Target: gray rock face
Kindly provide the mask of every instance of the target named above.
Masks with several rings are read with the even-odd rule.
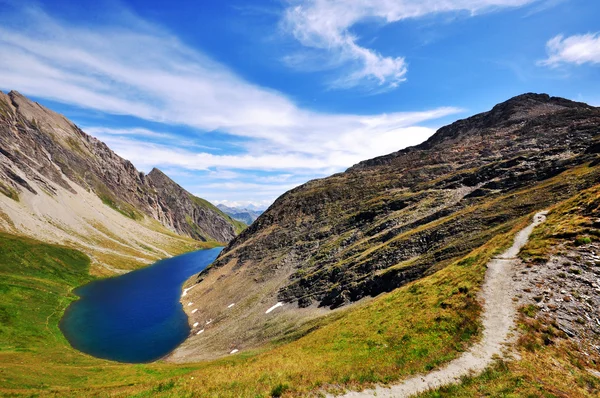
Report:
[[[184,215],[184,217],[176,217],[169,219],[170,225],[174,230],[180,231],[191,237],[201,240],[213,239],[222,242],[229,242],[235,235],[235,231],[232,227],[232,220],[214,206],[208,202],[192,195],[155,167],[146,177],[151,186],[153,186],[157,194],[163,201],[167,208],[171,210],[174,214]]]
[[[207,202],[193,196],[156,169],[147,176],[135,169],[132,163],[118,156],[102,142],[84,132],[63,116],[51,111],[15,92],[5,94],[0,92],[0,192],[17,199],[20,192],[27,190],[35,194],[55,194],[58,186],[75,193],[71,184],[76,184],[98,195],[104,203],[130,218],[137,219],[146,216],[153,218],[176,233],[202,240],[229,241],[236,235],[236,229],[232,220]],[[36,192],[21,175],[37,182],[45,192]]]

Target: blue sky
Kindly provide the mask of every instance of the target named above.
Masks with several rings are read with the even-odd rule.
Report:
[[[0,0],[0,89],[18,91],[63,114],[146,172],[157,166],[192,193],[217,203],[269,205],[280,194],[310,179],[323,177],[343,170],[357,162],[422,142],[444,124],[489,109],[492,105],[524,92],[542,92],[600,105],[600,3],[596,0],[295,0],[166,1],[150,0],[112,1],[62,0],[37,2]]]

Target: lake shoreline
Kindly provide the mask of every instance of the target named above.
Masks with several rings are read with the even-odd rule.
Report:
[[[78,298],[70,303],[65,309],[59,322],[59,328],[71,347],[86,354],[102,359],[122,363],[149,363],[162,360],[167,357],[189,336],[191,325],[182,303],[183,287],[188,279],[204,269],[213,262],[223,248],[219,247],[210,249],[202,249],[158,261],[146,267],[121,275],[95,280],[71,290]]]

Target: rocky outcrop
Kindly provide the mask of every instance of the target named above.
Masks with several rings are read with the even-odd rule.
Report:
[[[131,219],[152,218],[176,233],[205,241],[229,242],[240,229],[239,225],[209,203],[193,196],[156,169],[147,176],[135,169],[132,163],[118,156],[102,142],[84,132],[63,116],[51,111],[13,91],[8,94],[0,93],[0,192],[17,199],[24,190],[36,195],[55,195],[60,188],[76,195],[75,184],[95,194],[107,205]],[[26,181],[35,181],[36,188]]]

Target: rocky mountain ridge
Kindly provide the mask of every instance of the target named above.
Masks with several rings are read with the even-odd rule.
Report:
[[[343,173],[307,183],[284,194],[248,228],[227,246],[213,265],[189,282],[188,286],[196,285],[190,299],[202,296],[213,308],[199,308],[198,312],[216,320],[212,327],[219,329],[218,338],[208,333],[191,337],[174,355],[174,359],[206,355],[228,339],[243,342],[249,347],[284,334],[306,320],[323,313],[322,308],[336,308],[391,290],[439,270],[482,244],[526,215],[551,205],[599,182],[598,153],[600,149],[600,108],[546,95],[529,93],[511,99],[485,112],[444,127],[423,144],[357,164]],[[268,308],[279,301],[285,306],[267,321],[256,306]],[[239,318],[214,309],[214,304],[235,302]],[[244,330],[232,327],[243,316]]]
[[[86,229],[99,223],[110,230],[115,223],[106,222],[106,217],[116,218],[123,216],[137,224],[152,224],[154,220],[172,233],[204,242],[228,242],[244,227],[207,202],[190,194],[157,169],[146,175],[135,168],[132,163],[117,155],[101,141],[87,134],[64,117],[13,91],[7,94],[0,93],[0,189],[3,229],[10,230],[10,224],[18,224],[23,228],[13,228],[44,240],[44,235],[36,230],[40,227],[46,228],[48,223],[57,228],[58,233],[48,234],[55,241],[64,243],[75,230],[79,236],[74,239],[93,247],[94,242],[86,242]],[[97,214],[97,210],[85,209],[86,205],[99,199],[111,213],[105,217]],[[101,232],[104,238],[118,242],[120,235]],[[73,207],[80,208],[81,217],[73,215],[78,213]],[[120,220],[121,224],[129,222]]]

